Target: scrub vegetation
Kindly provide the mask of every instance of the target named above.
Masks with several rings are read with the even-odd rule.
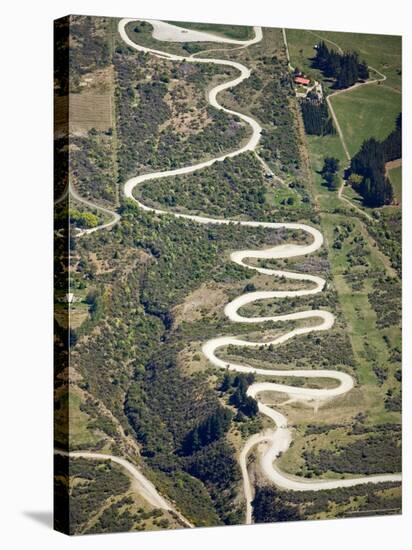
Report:
[[[85,77],[102,70],[111,71],[112,125],[106,129],[90,128],[58,136],[56,176],[58,191],[67,189],[64,167],[70,164],[71,183],[83,202],[71,196],[56,209],[56,315],[56,353],[55,406],[58,420],[76,422],[70,439],[64,429],[55,436],[60,449],[96,451],[123,457],[135,465],[193,526],[243,524],[246,510],[239,456],[247,437],[274,425],[258,411],[257,401],[247,394],[250,385],[270,378],[215,369],[200,350],[206,339],[226,335],[270,340],[304,324],[300,321],[232,324],[224,314],[224,306],[240,294],[260,290],[300,290],[314,283],[264,275],[229,261],[231,251],[264,249],[282,244],[308,244],[312,238],[300,230],[270,229],[232,224],[210,225],[146,211],[121,194],[122,186],[132,176],[194,164],[240,148],[250,138],[250,129],[239,117],[210,107],[205,94],[211,87],[238,75],[232,67],[163,60],[127,47],[116,32],[116,21],[98,17],[73,17],[74,48],[70,86],[56,73],[58,95],[81,94]],[[244,316],[272,316],[312,309],[331,311],[337,317],[331,330],[298,336],[279,346],[244,347],[228,346],[218,351],[219,358],[265,369],[329,369],[349,373],[356,382],[352,391],[327,403],[302,403],[271,392],[258,397],[287,416],[293,435],[293,445],[278,459],[279,468],[294,476],[325,479],[401,471],[401,332],[400,328],[401,216],[399,204],[383,192],[371,194],[371,189],[394,185],[394,197],[400,196],[400,179],[386,163],[397,159],[400,148],[400,120],[394,125],[398,109],[385,130],[375,136],[376,124],[354,115],[352,125],[359,134],[350,169],[338,134],[334,133],[325,103],[318,112],[301,113],[288,67],[281,29],[263,29],[263,41],[248,48],[209,53],[238,61],[251,68],[251,77],[219,96],[221,104],[254,117],[264,128],[258,148],[192,173],[145,182],[133,192],[143,203],[170,211],[233,219],[307,223],[323,232],[325,245],[312,255],[278,260],[251,260],[256,266],[322,276],[326,282],[323,293],[255,302],[238,310]],[[125,470],[111,462],[56,455],[56,498],[70,503],[71,534],[174,528],[184,525],[176,513],[154,508],[137,493]],[[247,462],[255,486],[253,521],[264,522],[399,513],[401,504],[400,483],[365,484],[356,487],[324,491],[290,492],[268,484],[259,469],[255,448]],[[312,69],[329,91],[367,77],[365,66],[376,53],[371,39],[358,35],[353,47],[360,55],[336,55],[336,48],[326,48],[349,81],[318,63]],[[135,42],[189,56],[185,43],[161,43],[151,38],[151,23],[131,22],[127,33]],[[291,56],[312,65],[313,45],[321,39],[306,31],[287,31]],[[254,36],[250,28],[181,23],[186,26],[243,40]],[[106,214],[89,203],[116,210],[122,219],[110,229],[77,236],[79,230],[92,229],[107,221]],[[333,387],[334,379],[274,378],[274,382],[321,388]],[[350,183],[350,174],[358,175],[343,191],[358,209],[341,200],[339,192],[344,176]],[[70,227],[69,239],[62,234],[68,216]],[[199,50],[221,45],[194,43]],[[368,85],[358,90],[380,89],[385,87]],[[63,525],[67,518],[58,516],[55,523]],[[352,140],[342,120],[348,144]],[[344,116],[358,112],[350,106]],[[66,295],[69,274],[71,296]]]

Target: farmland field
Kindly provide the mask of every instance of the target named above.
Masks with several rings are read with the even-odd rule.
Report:
[[[379,140],[385,139],[394,128],[396,118],[401,110],[402,96],[398,93],[382,85],[374,84],[360,87],[332,97],[331,101],[344,135],[345,141],[351,155],[356,153],[365,139],[373,137]]]
[[[97,130],[105,131],[112,127],[113,123],[112,118],[112,114],[111,93],[90,93],[84,92],[77,94],[71,94],[69,99],[70,111],[70,131],[74,133],[84,133],[93,128]]]

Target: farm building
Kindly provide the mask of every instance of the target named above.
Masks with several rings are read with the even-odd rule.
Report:
[[[302,76],[296,76],[294,79],[295,83],[302,85],[309,85],[310,83],[310,79],[307,78]]]

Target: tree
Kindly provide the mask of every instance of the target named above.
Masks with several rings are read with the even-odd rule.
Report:
[[[384,158],[385,162],[386,162],[398,159],[402,157],[402,116],[400,113],[396,119],[395,128],[382,143]]]
[[[231,396],[229,402],[233,405],[238,408],[240,408],[244,402],[246,398],[246,394],[245,390],[241,387],[239,386]]]
[[[256,291],[256,288],[254,284],[252,283],[248,283],[244,288],[244,292],[252,292]]]
[[[340,89],[349,87],[359,80],[359,74],[358,63],[356,54],[345,54],[341,59],[341,66],[336,79],[336,88]]]
[[[339,177],[337,173],[339,169],[339,160],[333,157],[326,157],[324,160],[324,164],[321,173],[326,184],[329,189],[334,190],[339,187]]]
[[[253,373],[245,375],[246,374],[239,374],[234,378],[233,384],[236,388],[235,392],[230,396],[229,403],[235,406],[242,413],[247,416],[251,417],[255,416],[258,412],[258,404],[256,400],[252,397],[247,395],[247,389],[249,385],[253,383],[254,379]]]
[[[363,179],[363,177],[359,174],[353,173],[352,172],[348,178],[348,180],[349,182],[355,190],[358,190],[361,183],[362,183]]]
[[[240,408],[241,412],[247,416],[251,417],[256,416],[259,410],[257,401],[252,397],[251,396],[247,396]]]
[[[237,468],[237,463],[234,457],[234,449],[223,439],[213,443],[207,447],[197,452],[191,459],[189,463],[188,470],[190,474],[207,483],[213,483],[222,489],[230,485],[230,483],[237,480],[239,476]]]
[[[198,44],[192,43],[188,42],[190,43],[185,42],[184,44],[183,42],[182,48],[188,52],[190,54],[196,53],[200,51],[202,48]]]
[[[227,371],[224,376],[223,380],[219,388],[220,391],[225,392],[228,390],[231,385],[231,377],[229,373]]]
[[[334,190],[338,189],[339,188],[340,180],[338,174],[334,173],[336,174],[333,174],[329,181],[328,185],[329,189]]]
[[[369,71],[367,63],[364,61],[363,61],[358,65],[359,79],[362,80],[367,80],[369,77]]]
[[[322,176],[326,173],[334,173],[338,171],[339,169],[339,161],[337,158],[331,157],[325,157],[323,167],[321,171]]]
[[[78,340],[78,337],[76,331],[72,328],[70,326],[68,333],[68,341],[69,347],[74,347],[76,344]]]
[[[82,227],[90,228],[98,226],[99,220],[96,215],[89,212],[81,212],[76,209],[70,209],[69,213],[69,217],[70,223],[74,223]]]

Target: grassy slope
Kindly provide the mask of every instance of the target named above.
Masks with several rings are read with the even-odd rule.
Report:
[[[390,169],[388,173],[389,173],[389,177],[393,187],[396,199],[397,199],[400,204],[402,203],[402,166],[398,166],[398,167]]]
[[[368,301],[368,293],[373,291],[371,281],[367,279],[363,290],[354,292],[344,279],[343,274],[347,267],[346,255],[353,245],[345,242],[341,250],[334,249],[331,255],[332,266],[335,278],[335,285],[338,291],[343,311],[348,321],[348,329],[357,362],[357,373],[361,384],[377,383],[372,369],[377,359],[383,363],[388,360],[388,353],[380,331],[376,330],[376,314]],[[333,231],[336,226],[346,221],[347,217],[333,214],[323,215],[323,226],[326,240],[331,248],[333,241]],[[380,265],[380,258],[376,250],[370,246],[368,262],[372,269],[378,269]],[[355,234],[363,234],[361,222],[355,220]]]
[[[383,404],[384,396],[383,388],[378,388],[376,378],[373,372],[373,367],[377,358],[384,364],[388,359],[388,351],[382,339],[382,333],[376,327],[376,314],[368,299],[368,293],[372,291],[372,281],[367,279],[363,290],[354,293],[345,281],[343,275],[347,262],[346,258],[350,245],[345,243],[341,250],[332,248],[334,227],[348,220],[347,216],[333,213],[335,208],[342,209],[342,203],[337,197],[336,192],[330,192],[322,183],[322,178],[317,172],[321,168],[324,156],[328,154],[335,156],[343,162],[345,157],[338,136],[325,137],[307,136],[308,146],[312,170],[314,174],[315,193],[321,209],[322,226],[329,251],[329,255],[334,275],[334,282],[339,296],[339,300],[348,326],[349,334],[357,365],[357,373],[360,383],[365,385],[370,418],[373,422],[393,421],[396,416],[384,410]],[[384,267],[388,270],[388,274],[394,275],[388,267],[388,259],[368,240],[369,257],[368,262],[373,270]],[[354,218],[355,226],[355,232],[367,238],[367,234],[360,220]]]
[[[290,29],[286,29],[289,53],[292,66],[298,68],[313,77],[320,80],[323,77],[320,71],[311,67],[311,60],[315,54],[314,46],[318,40],[318,38],[306,30]]]
[[[345,138],[347,146],[351,155],[356,153],[365,139],[372,137],[382,141],[394,128],[396,118],[402,108],[401,95],[386,87],[377,84],[365,86],[334,96],[331,101]]]
[[[322,177],[319,172],[322,168],[325,156],[331,156],[339,159],[341,168],[345,167],[346,157],[340,140],[337,135],[331,136],[306,136],[309,155],[315,187],[315,192],[320,206],[322,210],[330,210],[341,207],[342,203],[338,198],[336,192],[330,191],[324,186]]]
[[[88,414],[80,410],[82,399],[75,389],[71,388],[70,392],[63,393],[59,398],[60,408],[55,411],[55,437],[57,444],[64,445],[67,439],[66,431],[67,429],[67,419],[69,422],[70,447],[75,448],[79,446],[88,445],[91,449],[101,439],[94,431],[90,430],[89,425],[90,418]]]
[[[401,75],[397,73],[401,65],[401,38],[396,36],[375,35],[287,29],[287,37],[292,66],[297,66],[306,71],[314,77],[322,79],[321,72],[311,68],[311,59],[314,54],[313,46],[321,37],[335,42],[345,49],[355,49],[360,52],[361,57],[378,70],[383,71],[388,78],[384,84],[365,86],[336,96],[331,99],[348,147],[351,154],[356,153],[364,139],[371,137],[382,139],[386,137],[394,127],[395,118],[402,108],[401,94],[396,91],[401,89]],[[321,189],[322,178],[316,171],[320,170],[324,156],[333,156],[340,159],[342,169],[347,162],[338,136],[319,137],[315,136],[307,136],[308,146],[316,187]],[[329,209],[343,205],[331,192],[319,196],[320,206]],[[358,195],[350,189],[345,189],[345,195],[363,208]],[[331,83],[325,82],[326,87]]]

